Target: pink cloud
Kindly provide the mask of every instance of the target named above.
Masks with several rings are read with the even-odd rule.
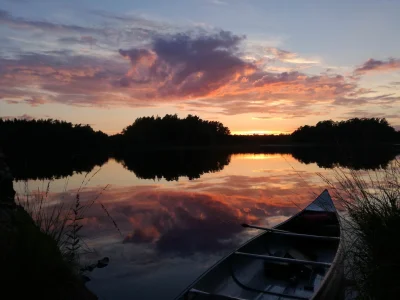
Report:
[[[267,113],[271,115],[281,114],[290,117],[322,114],[321,110],[315,108],[313,104],[326,105],[327,111],[329,105],[362,105],[368,103],[383,104],[394,103],[400,100],[395,95],[365,96],[374,91],[359,88],[357,76],[353,78],[331,73],[324,73],[313,75],[298,71],[280,72],[270,72],[256,61],[242,57],[244,36],[239,36],[226,31],[210,33],[204,32],[154,35],[149,43],[141,47],[121,49],[112,56],[102,57],[79,55],[66,51],[46,53],[22,53],[18,58],[0,58],[0,99],[12,103],[25,103],[36,105],[54,102],[72,105],[97,106],[150,106],[160,102],[184,102],[191,110],[215,108],[224,114],[231,115],[246,113]],[[283,61],[298,58],[297,54],[274,48],[275,57]],[[365,72],[370,69],[387,68],[386,63],[374,61],[359,68],[357,72]],[[94,37],[86,35],[82,42],[96,42]],[[393,66],[398,62],[393,59],[388,65]]]
[[[400,70],[400,59],[396,59],[392,58],[385,61],[380,60],[376,60],[371,58],[359,67],[355,69],[355,74],[360,75],[371,73],[380,72],[388,72],[393,71]]]
[[[120,50],[120,54],[130,59],[132,67],[130,72],[120,81],[121,86],[130,87],[132,91],[138,84],[147,91],[143,96],[149,100],[164,99],[186,100],[191,99],[206,99],[206,106],[214,105],[225,108],[227,103],[252,111],[253,105],[249,105],[251,100],[259,100],[263,102],[262,106],[265,108],[275,100],[285,99],[288,104],[301,101],[305,104],[310,104],[314,102],[327,102],[332,101],[338,96],[352,92],[356,88],[356,84],[339,75],[329,75],[325,74],[312,76],[299,72],[272,73],[264,71],[254,62],[242,60],[238,51],[240,44],[244,37],[236,36],[228,32],[222,31],[218,34],[207,36],[194,36],[182,34],[160,37],[154,39],[151,49],[140,49]],[[286,51],[280,50],[275,55],[282,60],[297,57],[296,55]]]
[[[244,229],[239,225],[244,222],[256,224],[265,223],[268,217],[288,217],[298,211],[297,205],[304,206],[310,202],[309,187],[304,185],[296,174],[292,176],[285,174],[286,184],[290,184],[291,188],[282,186],[282,176],[265,176],[252,178],[245,176],[229,176],[221,178],[223,182],[217,185],[213,182],[201,182],[198,186],[192,185],[188,191],[176,191],[155,186],[112,187],[104,191],[99,199],[115,220],[118,226],[124,234],[124,243],[147,244],[153,244],[156,249],[163,253],[180,251],[182,255],[188,255],[197,252],[209,252],[220,250],[231,246],[230,242]],[[111,221],[107,218],[99,205],[95,205],[86,211],[87,221],[84,227],[86,232],[98,232],[99,228],[112,228]],[[92,199],[98,194],[98,189],[83,189],[80,193],[80,198],[83,204]],[[51,195],[54,200],[63,197],[65,203],[70,199],[74,201],[75,197],[74,190],[64,193]],[[273,189],[267,187],[256,190],[252,186],[268,182],[274,185]],[[287,199],[292,199],[294,189],[296,193],[296,205]],[[281,183],[280,189],[275,187]]]
[[[37,106],[47,103],[48,101],[42,97],[32,96],[31,98],[23,100],[25,101],[23,102],[30,104],[32,106]]]
[[[32,120],[36,118],[32,116],[27,114],[22,114],[24,115],[16,116],[0,116],[0,119],[8,120],[19,119],[28,120]]]

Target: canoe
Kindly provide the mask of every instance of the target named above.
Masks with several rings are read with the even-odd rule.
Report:
[[[241,300],[250,299],[254,300],[303,299],[341,299],[343,294],[343,250],[339,217],[328,190],[324,190],[314,201],[301,211],[289,219],[273,228],[267,228],[244,224],[245,227],[254,228],[262,231],[259,235],[253,238],[214,265],[177,297],[176,300],[194,300],[224,299]]]

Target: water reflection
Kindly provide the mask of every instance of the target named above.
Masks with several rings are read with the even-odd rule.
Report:
[[[101,166],[107,162],[109,158],[106,154],[94,154],[90,156],[85,155],[63,156],[51,155],[41,156],[38,154],[33,155],[15,156],[6,156],[7,163],[11,170],[16,181],[25,180],[48,180],[62,178],[73,175],[75,173],[91,172],[96,166]]]
[[[239,188],[229,189],[211,181],[202,185],[202,189],[210,192],[170,190],[155,186],[127,187],[112,188],[103,193],[101,200],[124,234],[121,242],[126,244],[130,243],[148,246],[159,255],[164,256],[176,255],[184,257],[200,253],[213,253],[231,248],[237,243],[235,236],[242,231],[240,223],[268,223],[268,219],[278,216],[290,216],[299,209],[290,202],[281,200],[291,193],[285,189],[273,193],[267,188],[261,191],[257,191],[251,188],[251,183],[268,180],[268,178],[228,178],[224,182],[235,182],[239,180],[243,183],[239,186],[247,186],[243,190]],[[111,233],[110,221],[104,214],[100,207],[93,207],[85,225],[86,236],[95,236],[97,231],[108,227]],[[82,200],[90,201],[99,193],[98,189],[85,190],[79,194]],[[53,197],[58,198],[62,196],[73,200],[75,191],[69,191],[69,196],[58,194]],[[296,198],[296,202],[301,205],[302,199]],[[273,195],[267,197],[262,195],[263,193]],[[191,189],[196,191],[196,186]]]
[[[273,226],[289,217],[304,207],[326,187],[316,172],[328,174],[330,170],[321,168],[310,161],[301,162],[290,155],[272,154],[265,152],[250,154],[212,154],[202,151],[203,155],[186,154],[182,162],[172,160],[173,154],[158,157],[156,152],[142,159],[125,158],[126,169],[116,160],[109,160],[91,180],[89,185],[81,187],[80,198],[82,203],[89,203],[98,196],[104,186],[110,184],[98,199],[107,209],[120,228],[122,235],[118,233],[100,205],[93,205],[83,221],[83,234],[88,245],[96,250],[100,257],[109,256],[111,261],[107,268],[96,270],[90,275],[92,279],[88,286],[102,299],[172,299],[191,282],[210,266],[245,241],[259,232],[252,230],[244,230],[239,224],[244,222],[268,226]],[[66,205],[73,202],[85,176],[84,174],[74,174],[68,180],[68,187],[64,191],[66,178],[57,179],[52,181],[49,197],[52,202]],[[37,189],[38,181],[29,181],[31,191]],[[15,183],[15,187],[20,193],[19,184]],[[156,178],[161,180],[147,180]]]
[[[291,153],[294,158],[306,164],[313,163],[317,163],[318,166],[324,168],[332,168],[337,166],[357,170],[373,170],[381,168],[386,168],[391,160],[392,161],[400,152],[399,147],[392,146],[382,147],[376,147],[367,146],[363,147],[306,147],[304,148],[294,147]]]
[[[184,176],[190,179],[200,178],[201,174],[221,171],[224,167],[230,163],[230,158],[231,154],[229,152],[215,151],[196,151],[182,150],[172,151],[163,151],[135,152],[118,158],[125,168],[135,173],[137,177],[144,179],[157,179],[164,178],[169,181],[174,180],[178,180],[178,178]]]
[[[238,150],[220,151],[202,150],[141,151],[137,151],[129,154],[118,155],[116,159],[128,170],[132,172],[140,179],[159,179],[164,178],[169,181],[176,181],[180,178],[185,177],[191,179],[197,179],[207,173],[220,172],[230,164],[232,155],[240,154],[253,159],[266,159],[270,156],[278,154],[291,156],[300,162],[307,164],[315,163],[322,168],[332,168],[337,166],[359,170],[363,170],[383,168],[400,153],[400,147],[382,147],[376,148],[372,147],[359,148],[303,147],[281,146],[272,147],[264,147],[253,153],[243,153]],[[101,166],[109,160],[108,155],[94,153],[89,156],[80,155],[72,157],[47,155],[43,157],[38,154],[32,156],[16,157],[10,156],[6,158],[16,180],[49,179],[60,178],[73,175],[74,172],[89,172],[97,166]]]
[[[312,189],[290,166],[300,169],[302,165],[289,156],[257,154],[253,155],[232,155],[232,162],[217,173],[206,173],[198,179],[191,180],[182,176],[178,181],[133,179],[136,177],[115,161],[108,161],[91,181],[90,186],[81,189],[80,196],[82,203],[90,203],[101,191],[106,182],[112,185],[101,194],[99,200],[107,209],[120,228],[122,236],[115,230],[112,223],[98,204],[91,207],[83,221],[83,234],[89,246],[95,248],[100,257],[108,256],[111,260],[107,268],[97,270],[90,275],[92,279],[88,286],[102,299],[172,299],[187,285],[207,268],[257,232],[245,230],[239,225],[244,222],[272,226],[294,214],[313,198]],[[64,205],[73,202],[84,175],[76,174],[69,181],[70,185],[66,192],[62,191],[62,183],[66,179],[59,179],[52,182],[50,200],[58,204],[61,198]],[[302,170],[303,177],[311,178],[314,168],[311,164],[306,170]],[[36,190],[36,185],[31,181],[30,186],[32,190]],[[132,176],[128,181],[123,179],[128,176]]]

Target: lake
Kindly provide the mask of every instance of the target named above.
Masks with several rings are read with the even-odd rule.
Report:
[[[89,167],[88,172],[78,173],[84,169],[76,168],[64,161],[60,171],[54,163],[44,163],[39,175],[31,174],[25,176],[19,167],[13,186],[22,200],[25,193],[45,193],[50,182],[47,197],[50,206],[63,204],[67,207],[74,202],[78,191],[81,202],[87,204],[94,202],[82,221],[84,240],[89,248],[96,250],[82,257],[84,262],[94,261],[106,256],[110,258],[110,263],[106,268],[94,270],[89,276],[92,280],[86,285],[101,299],[173,299],[186,287],[208,268],[245,241],[257,234],[257,230],[244,229],[239,224],[248,223],[266,226],[273,226],[298,212],[327,187],[320,175],[333,179],[332,164],[363,169],[378,168],[390,162],[397,154],[375,156],[362,153],[354,158],[331,162],[333,155],[321,153],[300,157],[295,153],[230,153],[206,151],[200,152],[171,152],[137,153],[129,157],[115,159],[110,158]],[[117,225],[118,231],[101,206],[105,207]],[[357,161],[362,156],[365,160]]]

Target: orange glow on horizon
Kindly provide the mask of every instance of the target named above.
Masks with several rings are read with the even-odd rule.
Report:
[[[237,157],[240,159],[245,159],[258,160],[271,159],[276,157],[277,155],[278,154],[266,154],[262,153],[256,154],[250,153],[252,154],[236,154],[236,158]],[[278,155],[279,157],[280,155],[280,154]]]
[[[290,132],[281,131],[273,130],[249,130],[245,131],[232,131],[232,134],[235,135],[274,135],[285,134],[289,134]]]

